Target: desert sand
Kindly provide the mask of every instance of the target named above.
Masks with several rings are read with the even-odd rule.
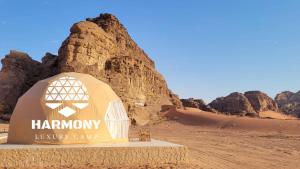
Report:
[[[300,168],[300,120],[286,120],[264,119],[241,117],[227,116],[219,114],[214,114],[194,109],[180,110],[166,113],[172,120],[153,126],[151,129],[153,137],[174,142],[188,146],[190,155],[190,164],[185,166],[187,168],[212,169],[238,169],[242,168],[247,169],[295,169]]]
[[[189,156],[190,160],[188,164],[183,164],[178,166],[170,165],[157,166],[152,167],[148,166],[122,167],[120,168],[178,168],[183,169],[187,168],[204,169],[242,169],[296,169],[300,168],[300,120],[263,119],[221,115],[223,114],[215,114],[195,109],[178,110],[174,110],[163,113],[169,119],[149,127],[152,134],[152,138],[164,140],[185,145],[189,148]],[[131,137],[135,137],[140,127],[132,127],[130,133]],[[80,166],[65,166],[62,168],[87,168]],[[100,168],[97,166],[88,166],[88,168]],[[1,125],[1,127],[7,128],[8,125]]]
[[[265,112],[260,112],[259,115],[261,118],[266,118],[277,119],[290,120],[294,120],[298,118],[292,116],[286,115],[285,114],[273,111],[263,111]]]

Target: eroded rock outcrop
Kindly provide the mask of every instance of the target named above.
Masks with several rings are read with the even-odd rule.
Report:
[[[54,74],[53,69],[52,68],[57,57],[49,53],[47,53],[43,60],[43,64],[34,60],[25,53],[16,51],[10,51],[10,53],[1,60],[2,64],[2,68],[0,72],[0,114],[11,114],[14,108],[19,97],[24,93],[34,84],[39,80],[46,78]],[[51,56],[51,59],[46,59],[46,58]],[[3,115],[0,117],[9,117]]]
[[[36,77],[38,76],[40,63],[31,59],[27,54],[15,51],[11,51],[10,54],[6,55],[4,59],[2,59],[2,69],[0,73],[0,103],[1,113],[11,113],[17,101],[19,96],[22,94],[37,81]]]
[[[59,73],[72,71],[73,72],[87,73],[111,85],[114,90],[121,98],[125,104],[131,118],[139,123],[140,116],[144,117],[141,123],[144,123],[159,112],[162,105],[175,105],[180,108],[181,103],[178,97],[169,90],[163,76],[156,71],[153,61],[147,55],[131,38],[124,27],[115,16],[108,14],[101,14],[99,17],[80,22],[73,25],[70,30],[70,35],[62,44],[60,48],[58,57],[49,53],[42,59],[42,63],[32,60],[27,54],[19,52],[13,51],[2,60],[3,66],[0,75],[0,113],[12,113],[14,107],[19,97],[35,83],[40,80]]]
[[[278,106],[276,102],[270,97],[266,94],[260,91],[247,91],[249,92],[245,92],[244,94],[248,99],[252,106],[256,112],[261,112],[270,110],[273,111],[278,112]]]
[[[70,30],[71,34],[63,43],[59,51],[58,72],[72,71],[77,72],[90,74],[99,79],[108,83],[121,98],[125,104],[131,118],[138,119],[139,114],[145,114],[150,117],[160,111],[162,105],[168,105],[173,104],[180,105],[176,96],[170,92],[162,75],[158,73],[155,69],[154,63],[147,55],[131,38],[124,27],[115,16],[108,14],[102,14],[98,17],[74,24]]]
[[[187,98],[189,99],[181,99],[182,104],[184,107],[188,107],[197,108],[204,111],[212,112],[216,113],[217,112],[216,110],[212,108],[208,105],[201,99]]]
[[[217,110],[218,111],[226,114],[239,115],[243,116],[249,114],[256,114],[256,112],[253,108],[251,104],[247,98],[242,93],[234,92],[236,93],[231,93],[231,94],[225,97],[220,97],[210,103],[209,106]]]
[[[209,104],[212,107],[221,112],[228,114],[244,115],[254,117],[259,116],[259,113],[262,112],[267,111],[271,111],[280,112],[280,111],[276,102],[266,94],[260,91],[249,91],[244,93],[245,94],[235,92],[225,97],[218,98]]]
[[[295,93],[289,91],[285,91],[285,92],[280,93],[275,97],[275,101],[276,101],[281,111],[285,113],[286,114],[295,116],[299,118],[300,118],[300,91],[299,91]]]
[[[47,53],[40,63],[31,59],[27,54],[13,51],[2,60],[3,66],[0,76],[0,113],[11,113],[19,97],[37,81],[62,72],[77,72],[90,74],[95,77],[109,84],[124,102],[131,118],[138,123],[145,123],[148,121],[160,111],[162,105],[174,105],[181,108],[181,103],[177,95],[173,94],[168,88],[163,76],[156,71],[153,61],[147,55],[131,38],[124,27],[115,16],[108,14],[102,14],[98,17],[94,18],[74,24],[71,28],[69,37],[63,42],[58,52],[58,57],[49,53]]]

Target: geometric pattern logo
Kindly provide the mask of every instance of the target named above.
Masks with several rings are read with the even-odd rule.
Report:
[[[51,109],[58,109],[58,113],[66,117],[68,117],[76,113],[76,108],[81,110],[82,109],[86,108],[88,106],[88,102],[89,96],[87,90],[87,89],[82,82],[78,80],[73,77],[67,76],[63,77],[62,77],[57,80],[53,81],[48,87],[45,96],[46,106]],[[72,104],[65,105],[66,101]]]

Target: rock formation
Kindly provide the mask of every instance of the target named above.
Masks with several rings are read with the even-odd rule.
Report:
[[[300,91],[299,91],[295,93],[287,91],[286,91],[279,94],[275,97],[275,100],[279,106],[280,110],[286,114],[295,116],[299,118],[300,118]]]
[[[268,111],[273,111],[280,112],[280,111],[276,102],[266,94],[262,92],[258,91],[248,91],[243,94],[241,93],[233,93],[225,97],[218,98],[209,104],[212,108],[214,108],[219,111],[228,114],[244,115],[254,117],[259,115],[259,112]]]
[[[147,55],[131,38],[124,27],[115,16],[108,14],[102,14],[98,17],[80,22],[73,25],[70,30],[70,34],[62,44],[58,52],[58,57],[49,53],[42,59],[42,63],[33,60],[26,54],[12,51],[3,61],[3,67],[0,74],[0,113],[11,113],[19,97],[37,81],[43,79],[61,72],[77,72],[89,74],[111,85],[114,91],[118,94],[125,104],[130,117],[139,123],[139,116],[142,116],[149,120],[159,112],[162,105],[175,105],[180,107],[181,103],[177,96],[169,90],[163,76],[156,71],[154,63]]]
[[[15,51],[11,51],[2,61],[3,66],[0,74],[0,118],[5,117],[7,120],[7,115],[3,116],[2,114],[11,114],[13,110],[18,98],[39,80],[52,76],[61,72],[77,72],[89,74],[111,85],[113,89],[120,97],[123,101],[132,121],[141,124],[146,124],[151,119],[156,119],[159,112],[164,105],[174,105],[181,108],[182,104],[178,97],[168,89],[167,84],[162,75],[156,71],[154,62],[147,55],[131,38],[124,27],[115,16],[108,14],[102,14],[95,18],[89,18],[85,21],[75,23],[70,30],[70,34],[62,44],[58,52],[59,56],[48,53],[42,58],[42,63],[33,60],[27,54]],[[200,99],[182,99],[184,106],[198,108],[205,111],[217,112],[217,111],[230,114],[256,116],[259,112],[268,110],[279,111],[277,104],[284,113],[295,115],[300,117],[300,93],[284,92],[277,95],[275,102],[268,96],[264,93],[257,91],[251,91],[244,94],[240,93],[233,93],[225,97],[218,98],[207,105]]]
[[[63,43],[59,51],[59,57],[58,72],[72,71],[90,74],[99,79],[108,83],[121,98],[126,105],[129,115],[133,119],[138,119],[139,114],[143,114],[150,117],[160,111],[162,105],[176,104],[180,106],[177,97],[170,92],[162,75],[158,73],[155,69],[154,63],[147,55],[131,38],[124,27],[115,16],[108,14],[102,14],[98,17],[74,24],[70,30],[71,34]]]
[[[190,98],[188,99],[181,99],[182,104],[184,107],[188,107],[197,108],[204,111],[212,112],[216,113],[217,112],[216,110],[212,108],[208,105],[201,99],[198,99]]]
[[[247,114],[251,114],[256,113],[248,99],[242,93],[234,92],[236,93],[231,93],[231,94],[225,97],[220,97],[210,103],[209,106],[215,109],[220,112],[222,112],[226,114],[238,115],[242,115],[243,116]]]
[[[248,99],[252,106],[256,112],[261,112],[270,110],[273,111],[278,112],[278,106],[276,102],[266,94],[262,92],[258,91],[247,91],[249,92],[245,92],[244,94]]]
[[[39,80],[46,78],[54,74],[52,67],[55,63],[56,56],[49,53],[43,58],[43,63],[38,62],[32,59],[25,53],[20,52],[16,51],[10,51],[10,54],[6,55],[4,59],[2,59],[2,69],[0,72],[0,114],[11,114],[17,101],[20,96],[24,93],[34,84]],[[9,116],[1,115],[4,117],[8,117]]]

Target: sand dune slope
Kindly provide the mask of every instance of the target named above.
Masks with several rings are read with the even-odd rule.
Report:
[[[165,116],[171,119],[173,119],[180,123],[187,125],[193,125],[205,127],[211,127],[221,129],[232,129],[249,131],[264,132],[272,132],[288,134],[300,134],[300,120],[293,120],[271,119],[265,119],[245,117],[231,116],[220,114],[216,114],[199,110],[200,109],[196,109],[189,108],[186,110],[179,109],[175,110],[175,109],[164,113]]]
[[[259,115],[261,118],[268,118],[275,119],[290,120],[297,120],[297,118],[295,117],[289,116],[278,112],[270,111],[263,111],[265,112],[260,112]]]
[[[172,120],[161,123],[152,127],[153,137],[174,142],[188,146],[190,154],[190,164],[183,166],[177,168],[216,169],[296,169],[300,168],[300,120],[284,120],[260,119],[228,116],[189,109],[190,110],[174,110],[166,113],[167,116],[177,120]]]

